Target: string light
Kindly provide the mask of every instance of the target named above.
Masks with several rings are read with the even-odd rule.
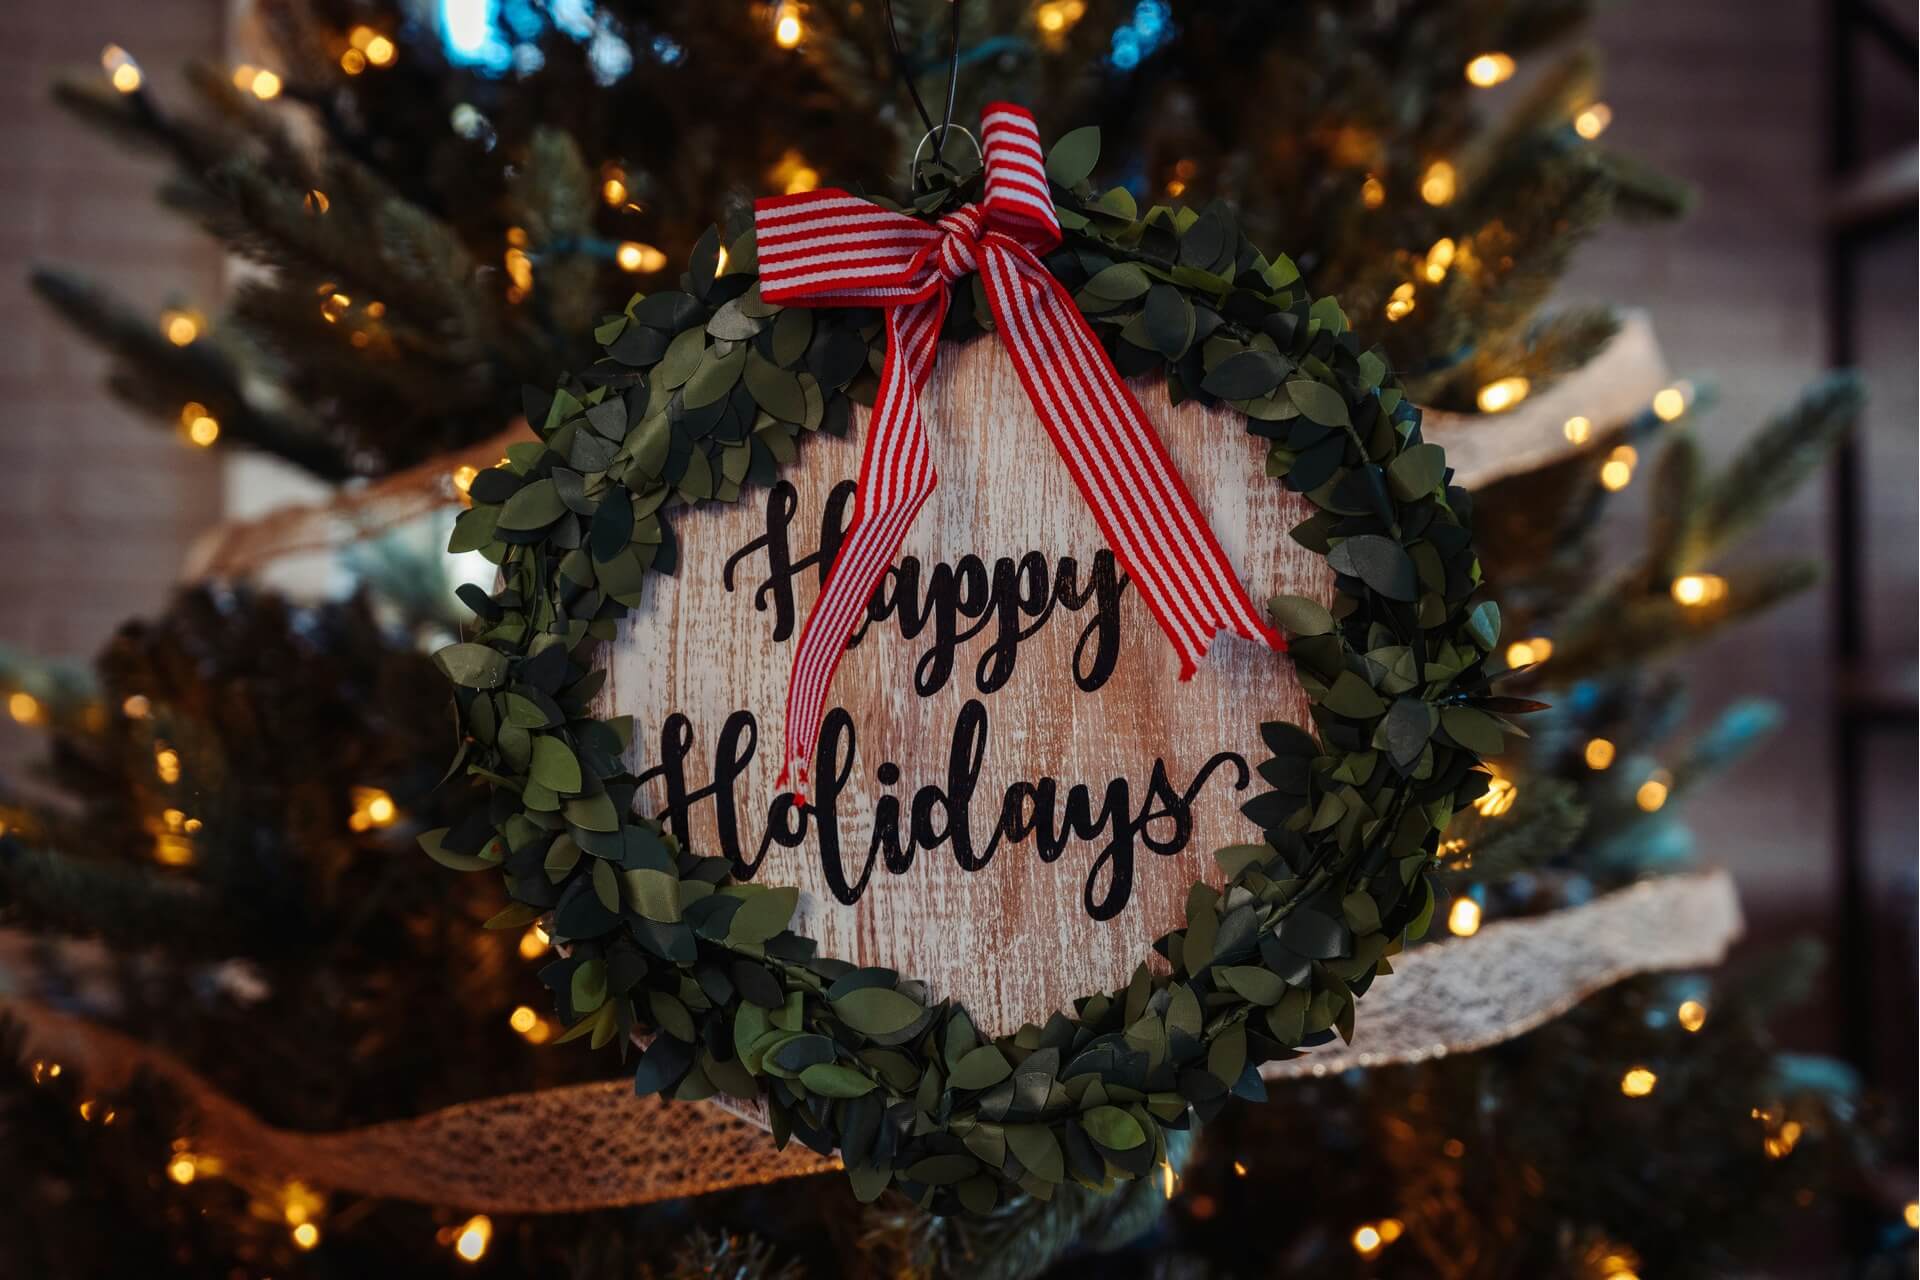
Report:
[[[188,837],[189,832],[198,830],[201,824],[196,820],[189,820],[181,809],[169,808],[164,810],[158,822],[149,825],[155,839],[154,854],[156,861],[167,866],[185,866],[193,863],[195,854],[193,843]]]
[[[479,473],[477,468],[468,464],[462,464],[454,469],[451,475],[451,483],[465,506],[471,506],[470,490]]]
[[[1579,136],[1588,140],[1596,139],[1605,131],[1612,121],[1612,111],[1605,102],[1596,102],[1582,110],[1574,116],[1573,127]]]
[[[1643,1066],[1633,1066],[1623,1076],[1620,1083],[1621,1093],[1630,1098],[1640,1098],[1650,1095],[1656,1086],[1658,1077],[1655,1072]]]
[[[604,180],[601,189],[604,202],[608,205],[618,208],[627,202],[628,190],[624,180],[624,176],[619,170],[612,170]]]
[[[1048,48],[1056,50],[1063,46],[1066,33],[1084,16],[1086,9],[1085,0],[1050,0],[1039,5],[1035,12],[1035,21]]]
[[[775,42],[783,49],[793,49],[800,44],[805,35],[798,4],[783,3],[776,10],[774,33]]]
[[[1511,810],[1517,799],[1517,786],[1510,780],[1496,775],[1490,782],[1486,791],[1474,800],[1474,807],[1481,816],[1490,818],[1502,816]]]
[[[1482,918],[1482,909],[1476,901],[1468,897],[1460,897],[1455,900],[1449,911],[1447,920],[1449,931],[1458,937],[1470,937],[1479,930]]]
[[[1763,1137],[1763,1150],[1769,1158],[1780,1159],[1792,1153],[1804,1131],[1798,1121],[1786,1120],[1776,1130]]]
[[[349,48],[343,52],[340,58],[340,65],[343,71],[350,76],[356,76],[364,70],[367,64],[366,55],[359,49]]]
[[[1635,794],[1635,800],[1638,807],[1649,814],[1662,808],[1669,798],[1671,786],[1671,776],[1664,771],[1656,771],[1640,785]]]
[[[1424,270],[1427,280],[1431,283],[1438,284],[1444,279],[1456,255],[1456,244],[1453,239],[1444,237],[1433,244],[1426,255]]]
[[[212,446],[218,439],[220,432],[220,426],[217,419],[202,410],[189,417],[183,414],[183,426],[187,439],[196,446],[204,448]]]
[[[1368,174],[1361,187],[1361,197],[1364,207],[1377,210],[1386,200],[1386,190],[1384,185],[1376,176]]]
[[[1382,1249],[1382,1236],[1373,1224],[1363,1224],[1352,1233],[1351,1240],[1353,1249],[1363,1258],[1372,1258]]]
[[[302,1222],[292,1228],[291,1237],[295,1245],[302,1251],[309,1251],[316,1247],[321,1239],[318,1227],[313,1222]]]
[[[103,69],[107,71],[113,88],[123,94],[131,94],[139,90],[143,82],[143,76],[137,64],[125,50],[116,44],[109,44],[102,50],[101,59]]]
[[[490,1218],[482,1213],[471,1218],[459,1229],[454,1242],[454,1250],[461,1259],[468,1262],[477,1262],[483,1258],[489,1246],[493,1230]]]
[[[1690,999],[1681,1003],[1676,1010],[1676,1019],[1684,1030],[1690,1033],[1697,1032],[1704,1026],[1707,1018],[1707,1008],[1702,1002]]]
[[[160,744],[155,750],[155,761],[156,775],[163,784],[171,785],[178,782],[181,774],[181,762],[179,754],[175,749]]]
[[[520,1034],[525,1035],[532,1031],[539,1021],[538,1015],[530,1006],[520,1005],[514,1009],[510,1015],[509,1022],[512,1029]]]
[[[722,244],[718,249],[715,271],[716,275],[721,275],[726,272],[729,259],[728,248]]]
[[[330,207],[330,200],[325,192],[317,188],[307,190],[304,201],[308,213],[317,216],[326,214]]]
[[[352,807],[349,823],[351,829],[358,832],[387,827],[394,822],[398,814],[397,808],[391,796],[384,790],[372,787],[355,786],[350,791]]]
[[[536,959],[546,951],[550,940],[549,936],[540,925],[535,924],[524,933],[519,943],[518,949],[521,956],[529,960]]]
[[[320,308],[322,317],[328,324],[337,323],[351,305],[351,298],[343,293],[331,291],[323,300]]]
[[[1616,492],[1625,488],[1631,481],[1634,467],[1637,462],[1637,452],[1631,445],[1619,445],[1612,451],[1600,470],[1600,482],[1607,490]]]
[[[283,79],[272,70],[262,69],[252,79],[248,89],[256,98],[262,101],[272,100],[279,95],[283,87]]]
[[[200,336],[202,325],[200,317],[194,312],[178,309],[170,309],[163,312],[161,318],[161,328],[168,341],[177,347],[185,347],[191,344]]]
[[[665,253],[652,245],[635,241],[627,241],[620,244],[616,252],[616,261],[622,270],[634,273],[649,274],[660,270],[668,263]]]
[[[1662,389],[1653,397],[1652,404],[1653,411],[1662,421],[1669,422],[1674,421],[1685,413],[1688,403],[1687,389],[1677,385]]]
[[[1505,652],[1509,669],[1513,669],[1543,662],[1550,656],[1553,650],[1552,641],[1545,637],[1535,637],[1510,644]]]
[[[1515,60],[1508,54],[1496,51],[1481,54],[1470,60],[1465,66],[1465,75],[1469,82],[1477,87],[1486,88],[1502,83],[1514,74],[1516,67]]]
[[[135,694],[127,697],[122,704],[122,712],[129,719],[144,719],[150,714],[151,708],[150,700],[144,695]]]
[[[24,691],[17,691],[9,695],[7,702],[8,713],[16,722],[25,725],[39,724],[43,717],[43,709],[39,701],[31,694]]]
[[[1729,588],[1724,578],[1713,574],[1687,574],[1675,579],[1669,590],[1674,601],[1682,606],[1695,607],[1716,603],[1725,598]]]
[[[1415,309],[1415,286],[1410,282],[1404,282],[1394,290],[1385,307],[1386,318],[1391,322],[1397,322]]]
[[[1609,768],[1615,760],[1616,752],[1615,744],[1604,738],[1594,738],[1587,743],[1584,752],[1584,760],[1589,768],[1599,771]]]
[[[1234,1160],[1232,1166],[1233,1171],[1236,1177],[1246,1177],[1249,1171],[1247,1165],[1243,1162],[1239,1160]]]
[[[1449,161],[1439,160],[1431,163],[1422,176],[1419,189],[1422,199],[1431,205],[1442,206],[1451,202],[1456,193],[1457,174]]]
[[[1530,380],[1523,376],[1511,375],[1496,380],[1483,386],[1477,394],[1477,405],[1483,413],[1497,413],[1510,409],[1525,400],[1530,391]]]
[[[182,1152],[173,1156],[167,1166],[167,1174],[172,1181],[180,1185],[188,1185],[194,1181],[198,1172],[196,1158],[190,1153]]]
[[[1903,1219],[1908,1228],[1912,1230],[1920,1231],[1920,1202],[1909,1201],[1903,1209]]]
[[[236,65],[232,73],[232,82],[235,88],[244,91],[249,91],[253,80],[258,73],[258,69],[249,64],[244,63]]]
[[[375,35],[368,42],[364,50],[367,61],[372,65],[378,67],[388,66],[394,61],[396,54],[396,46],[392,40],[383,35]]]
[[[1578,415],[1568,418],[1563,427],[1563,434],[1570,443],[1577,445],[1583,445],[1590,439],[1592,427],[1590,419],[1584,416]]]
[[[514,290],[518,292],[519,297],[523,297],[533,289],[533,275],[531,258],[522,248],[510,247],[505,250],[504,258],[505,268]]]

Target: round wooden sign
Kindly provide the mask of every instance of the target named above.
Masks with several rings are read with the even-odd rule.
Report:
[[[940,480],[839,668],[819,746],[810,809],[796,810],[776,787],[787,684],[796,640],[850,517],[865,410],[846,439],[816,434],[773,487],[681,518],[681,562],[673,578],[656,577],[610,651],[599,714],[635,717],[629,767],[642,781],[636,808],[668,825],[686,846],[731,859],[735,877],[802,890],[794,928],[819,942],[820,953],[925,979],[932,997],[963,1001],[983,1034],[1004,1035],[1070,1007],[1076,996],[1123,987],[1155,939],[1182,924],[1190,885],[1221,880],[1213,850],[1261,838],[1239,807],[1259,790],[1260,720],[1310,723],[1309,702],[1284,654],[1223,634],[1191,681],[1177,681],[1178,659],[1109,551],[997,340],[944,348],[922,401]],[[1334,582],[1323,559],[1287,537],[1313,506],[1260,474],[1265,447],[1233,407],[1172,406],[1158,385],[1138,397],[1256,602],[1278,592],[1332,601]]]

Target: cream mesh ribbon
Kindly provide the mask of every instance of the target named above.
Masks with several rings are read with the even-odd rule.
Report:
[[[96,1089],[109,1090],[143,1069],[177,1089],[189,1109],[189,1141],[196,1152],[218,1157],[235,1176],[300,1181],[333,1191],[503,1213],[558,1212],[641,1204],[820,1172],[839,1164],[795,1144],[776,1152],[764,1129],[715,1105],[636,1100],[625,1080],[502,1096],[447,1108],[413,1119],[330,1133],[293,1132],[267,1125],[163,1050],[94,1024],[23,1001],[0,1000],[0,1009],[25,1024],[30,1055],[61,1061]],[[1401,958],[1363,1001],[1355,1043],[1328,1047],[1264,1069],[1269,1080],[1411,1061],[1486,1047],[1529,1031],[1605,987],[1634,974],[1714,965],[1741,931],[1741,917],[1731,881],[1723,871],[1646,882],[1577,907],[1536,918],[1491,924],[1474,936],[1416,950]]]

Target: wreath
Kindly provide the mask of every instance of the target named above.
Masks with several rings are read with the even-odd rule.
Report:
[[[632,718],[596,719],[594,650],[641,601],[648,575],[675,571],[674,515],[772,482],[810,432],[847,433],[854,402],[872,404],[885,336],[878,310],[783,308],[761,299],[752,231],[723,249],[713,229],[695,246],[679,289],[639,296],[595,330],[604,358],[526,405],[538,436],[474,479],[449,549],[479,552],[501,568],[498,590],[460,589],[477,618],[471,638],[436,655],[455,687],[461,742],[453,768],[491,784],[491,800],[457,825],[421,836],[428,854],[457,870],[499,869],[513,902],[488,927],[515,928],[542,919],[564,955],[540,970],[572,1038],[644,1044],[634,1075],[637,1094],[764,1101],[774,1138],[840,1154],[861,1200],[895,1187],[929,1210],[986,1213],[1014,1193],[1047,1199],[1068,1179],[1105,1191],[1166,1161],[1168,1133],[1209,1119],[1232,1097],[1263,1097],[1259,1066],[1352,1033],[1356,1000],[1432,919],[1435,848],[1452,815],[1488,788],[1480,756],[1498,751],[1522,702],[1492,696],[1498,607],[1473,600],[1482,577],[1469,534],[1471,507],[1381,355],[1361,347],[1334,298],[1310,298],[1292,261],[1256,252],[1225,205],[1139,210],[1128,191],[1091,188],[1098,133],[1081,128],[1052,147],[1045,165],[1063,241],[1045,259],[1124,376],[1162,372],[1171,401],[1230,402],[1267,444],[1265,471],[1317,508],[1290,536],[1328,560],[1338,593],[1332,609],[1294,595],[1271,600],[1318,730],[1264,723],[1263,791],[1242,807],[1265,840],[1217,851],[1225,886],[1192,885],[1184,928],[1161,937],[1124,990],[1078,999],[1072,1012],[994,1039],[981,1035],[962,1006],[893,971],[824,957],[790,926],[798,890],[734,881],[726,859],[700,855],[633,808]],[[920,172],[910,211],[932,219],[978,196],[982,177],[934,161]],[[979,276],[950,309],[941,339],[963,343],[992,325]]]

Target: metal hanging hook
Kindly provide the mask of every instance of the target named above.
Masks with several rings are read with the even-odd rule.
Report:
[[[918,184],[918,158],[930,137],[935,141],[934,156],[942,156],[955,111],[960,53],[960,0],[949,0],[949,62],[945,109],[941,123],[937,127],[917,88],[899,37],[892,0],[883,0],[883,15],[895,68],[926,128],[910,165],[912,182]],[[974,139],[976,152],[980,147]]]

